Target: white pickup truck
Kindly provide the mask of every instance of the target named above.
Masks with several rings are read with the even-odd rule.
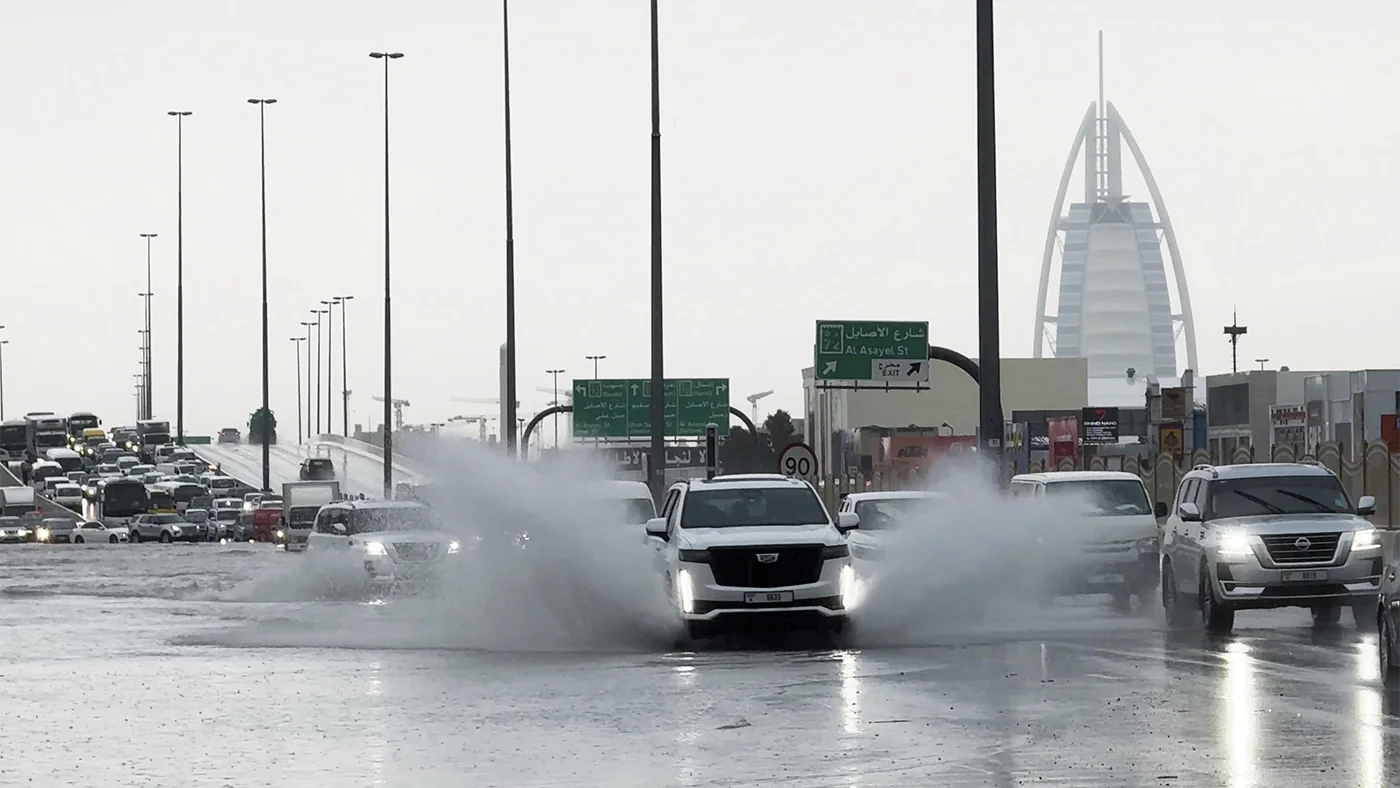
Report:
[[[276,534],[276,540],[289,552],[297,552],[306,550],[308,538],[320,507],[343,498],[339,482],[335,480],[284,483],[282,499],[282,523]]]

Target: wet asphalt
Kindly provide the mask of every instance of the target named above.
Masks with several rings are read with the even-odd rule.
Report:
[[[1380,788],[1400,784],[1400,703],[1378,686],[1375,635],[1346,622],[1334,630],[1314,630],[1305,610],[1242,614],[1228,638],[1167,631],[1155,606],[1124,616],[1091,599],[1070,602],[1044,631],[971,631],[937,637],[917,646],[875,648],[775,641],[722,642],[694,651],[651,650],[512,652],[436,647],[432,637],[402,638],[391,628],[392,606],[352,605],[246,593],[251,581],[293,558],[258,546],[133,546],[83,548],[26,546],[0,549],[0,786],[784,786],[1271,786]]]

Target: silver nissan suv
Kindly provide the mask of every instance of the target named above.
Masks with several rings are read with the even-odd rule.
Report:
[[[1383,561],[1376,530],[1364,517],[1374,513],[1375,498],[1363,495],[1354,505],[1339,480],[1329,469],[1315,463],[1281,464],[1262,463],[1225,466],[1198,465],[1184,477],[1164,528],[1162,547],[1162,603],[1170,624],[1178,627],[1197,615],[1208,632],[1230,632],[1236,610],[1309,607],[1317,625],[1337,624],[1343,607],[1351,607],[1358,623],[1369,627],[1374,619]]]

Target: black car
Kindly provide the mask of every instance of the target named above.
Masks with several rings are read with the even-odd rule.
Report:
[[[314,457],[303,460],[300,467],[299,477],[300,481],[322,481],[335,479],[335,467],[329,458]]]

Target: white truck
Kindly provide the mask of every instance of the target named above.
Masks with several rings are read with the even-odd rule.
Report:
[[[17,517],[35,510],[38,506],[35,491],[32,487],[16,486],[0,488],[0,515]]]
[[[276,540],[289,552],[304,551],[318,512],[322,506],[343,499],[339,482],[335,480],[284,483],[282,499],[282,521],[276,533]]]

